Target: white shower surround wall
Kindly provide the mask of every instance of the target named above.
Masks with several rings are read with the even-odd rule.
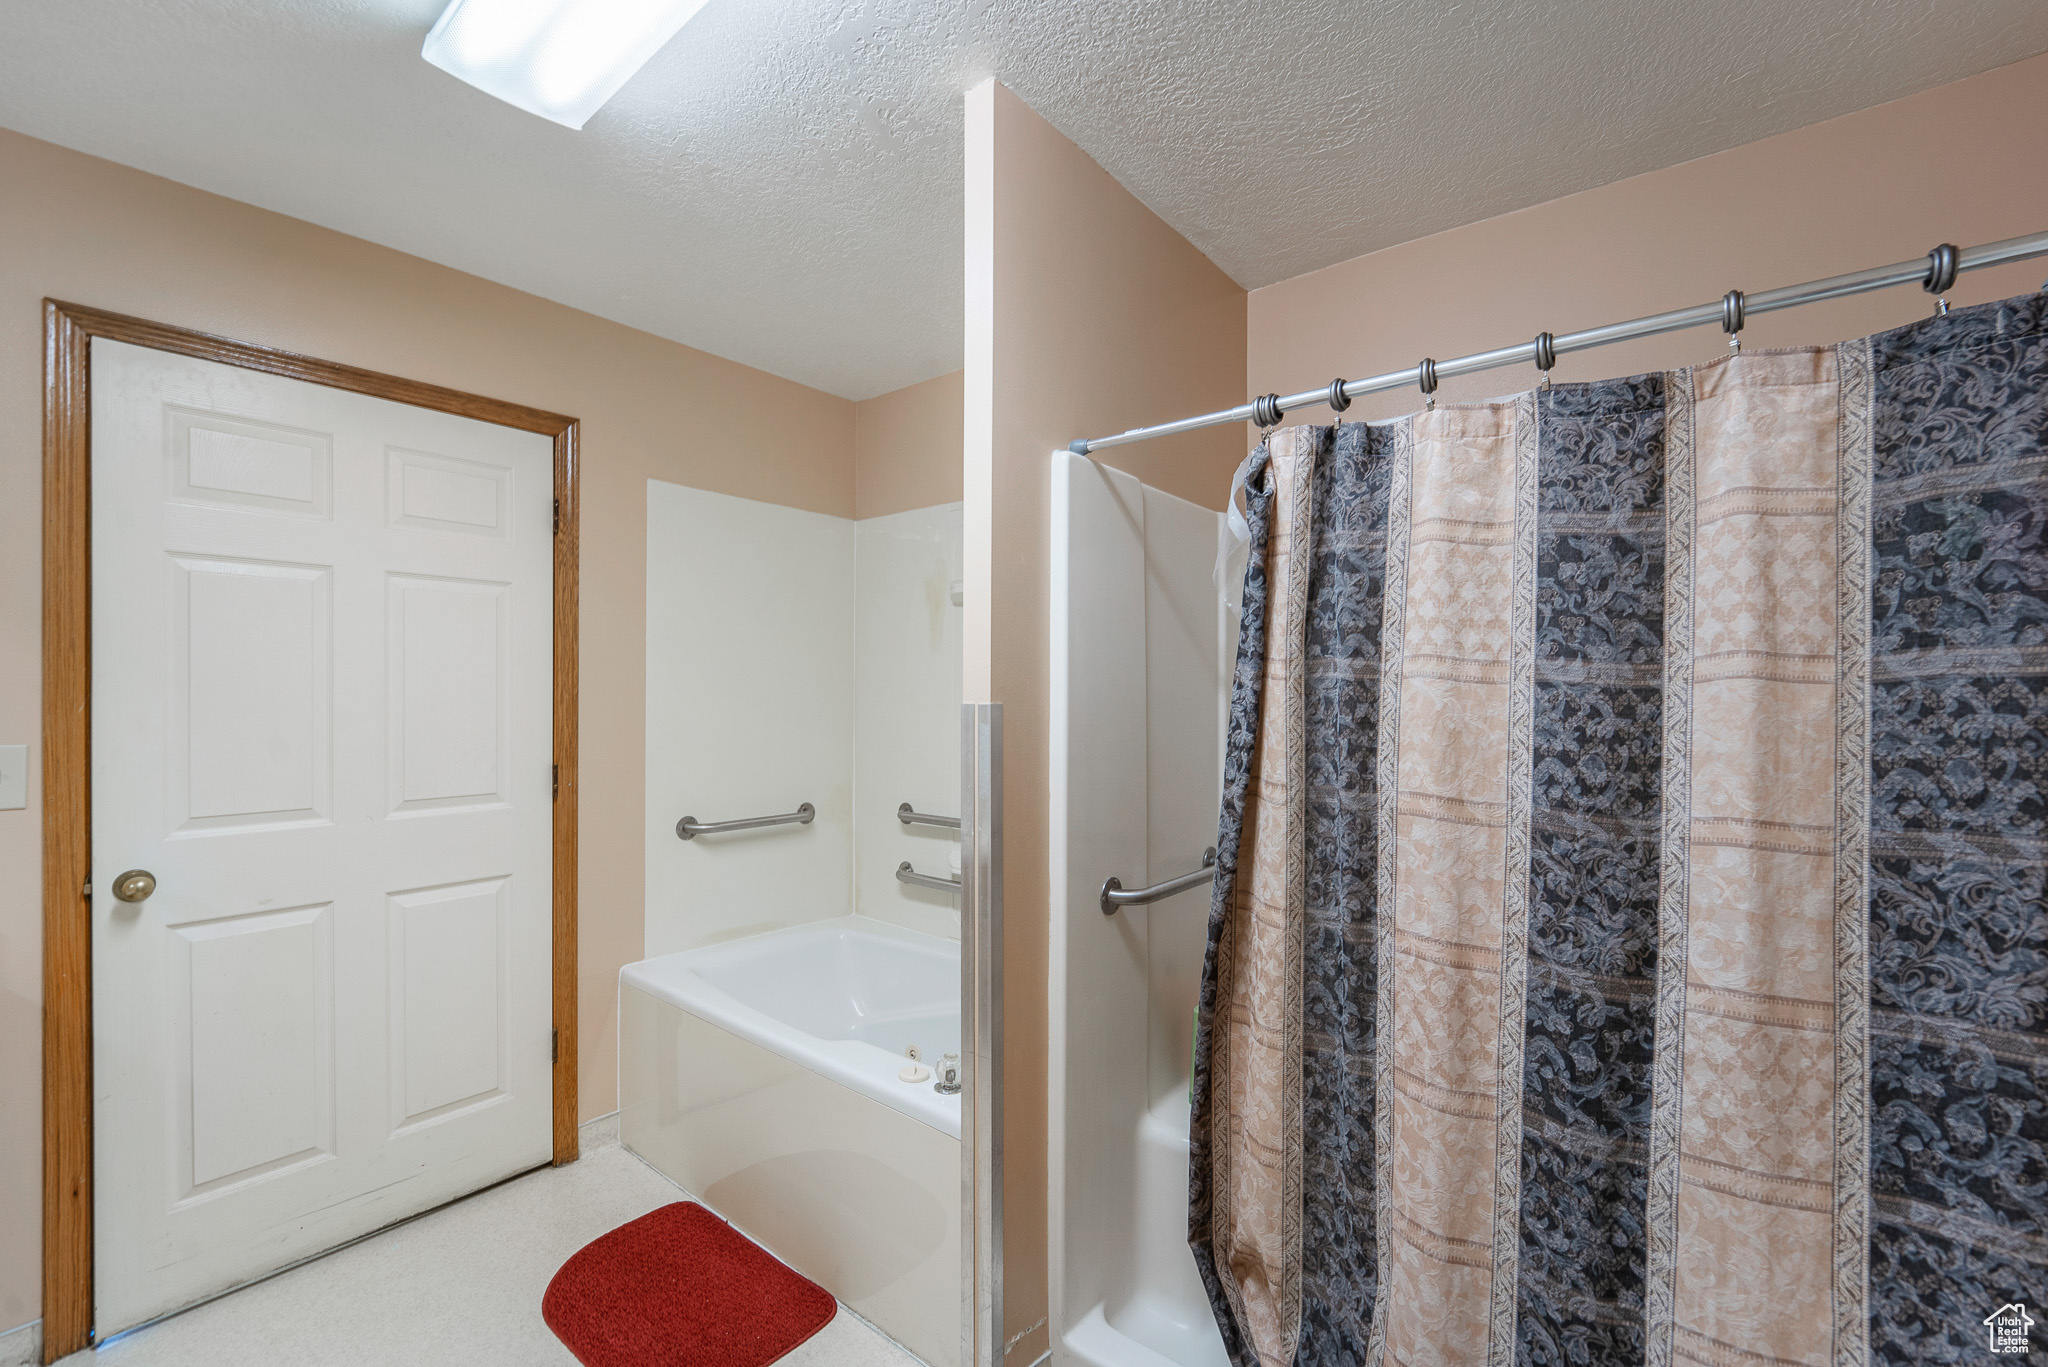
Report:
[[[1113,874],[1131,889],[1193,870],[1216,835],[1227,684],[1235,645],[1233,620],[1214,581],[1221,531],[1219,514],[1146,486],[1127,474],[1060,451],[1052,457],[1049,826],[1051,875],[1049,1132],[1050,1322],[1056,1362],[1084,1367],[1226,1367],[1227,1359],[1187,1244],[1188,1086],[1192,1030],[1209,910],[1207,885],[1104,917],[1098,889]]]
[[[853,523],[845,519],[649,480],[647,494],[645,956],[651,957],[850,912],[847,875],[852,862],[854,698],[848,683],[853,653]],[[817,809],[813,823],[680,841],[673,828],[684,814],[708,823],[792,811],[806,800]]]
[[[957,878],[960,841],[956,832],[928,826],[905,826],[894,816],[899,803],[909,801],[918,812],[958,817],[960,774],[958,710],[962,697],[962,609],[952,603],[951,588],[962,579],[963,505],[953,503],[860,520],[856,525],[855,650],[855,911],[929,933],[959,937],[959,900],[953,894],[903,885],[894,878],[898,865],[908,859],[919,872]]]
[[[921,871],[949,877],[959,844],[953,832],[903,827],[894,814],[900,802],[945,815],[958,815],[958,708],[961,695],[961,610],[949,598],[961,570],[961,505],[953,503],[857,521],[649,480],[647,539],[645,955],[651,957],[854,912],[924,932],[958,938],[958,898],[897,883],[893,871],[906,858]],[[709,822],[791,811],[807,800],[817,808],[813,823],[680,841],[673,828],[683,814]]]

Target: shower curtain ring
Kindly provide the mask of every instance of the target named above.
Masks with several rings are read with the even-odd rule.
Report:
[[[1253,422],[1263,431],[1277,425],[1284,413],[1279,402],[1280,397],[1276,392],[1257,397],[1254,402]]]
[[[1959,249],[1952,244],[1944,243],[1928,252],[1929,270],[1923,282],[1923,289],[1937,296],[1937,315],[1946,315],[1949,310],[1948,301],[1943,296],[1955,283],[1959,270]]]
[[[1534,352],[1534,362],[1542,375],[1540,388],[1547,393],[1551,388],[1551,372],[1556,362],[1556,355],[1553,334],[1547,331],[1539,332],[1533,342]]]
[[[1417,384],[1426,399],[1426,409],[1433,410],[1434,404],[1433,396],[1438,384],[1436,369],[1436,363],[1433,358],[1424,357],[1417,366],[1418,376]]]
[[[1722,328],[1729,336],[1730,355],[1740,353],[1740,334],[1745,322],[1745,297],[1743,291],[1731,289],[1724,296],[1722,302]]]
[[[1326,404],[1333,412],[1340,414],[1347,410],[1352,401],[1344,392],[1345,382],[1341,377],[1330,382]]]

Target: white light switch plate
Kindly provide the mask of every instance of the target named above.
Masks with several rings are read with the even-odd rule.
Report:
[[[0,745],[0,810],[25,808],[27,804],[27,775],[28,747],[24,745]]]

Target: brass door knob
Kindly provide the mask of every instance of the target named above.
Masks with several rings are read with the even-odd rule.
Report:
[[[140,903],[150,897],[156,889],[156,878],[147,870],[133,869],[118,875],[113,882],[113,895],[118,900],[129,903]]]

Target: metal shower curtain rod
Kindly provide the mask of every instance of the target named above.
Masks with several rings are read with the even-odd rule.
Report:
[[[1965,249],[1943,243],[1922,258],[1754,294],[1732,290],[1719,301],[1564,335],[1542,333],[1530,342],[1440,362],[1427,358],[1409,369],[1361,379],[1333,381],[1327,386],[1285,396],[1270,394],[1227,410],[1129,430],[1113,436],[1071,442],[1069,450],[1080,454],[1229,423],[1256,422],[1262,427],[1275,426],[1288,410],[1324,404],[1341,414],[1359,396],[1416,385],[1428,397],[1442,378],[1532,362],[1547,376],[1559,355],[1719,322],[1731,338],[1738,335],[1747,316],[1918,282],[1936,296],[1948,290],[1961,272],[2048,255],[2048,231]]]

